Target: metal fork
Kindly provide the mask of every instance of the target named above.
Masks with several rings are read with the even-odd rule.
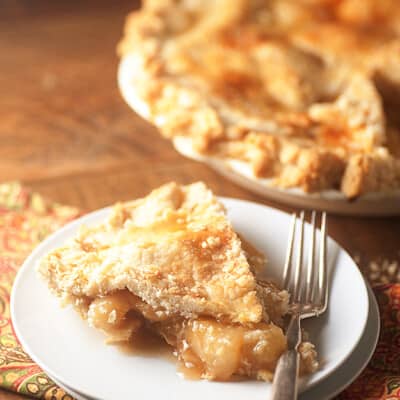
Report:
[[[286,334],[287,340],[287,349],[278,362],[273,382],[271,400],[292,400],[297,398],[299,365],[299,358],[298,347],[301,342],[301,332],[300,321],[303,319],[318,316],[327,309],[328,297],[326,234],[327,223],[325,211],[321,216],[321,224],[319,246],[319,261],[315,261],[316,233],[316,211],[312,212],[311,218],[312,232],[309,247],[308,260],[305,273],[303,264],[304,242],[304,220],[305,214],[303,210],[300,214],[300,231],[297,243],[297,251],[294,272],[292,262],[294,245],[296,233],[297,215],[293,214],[283,274],[283,287],[291,293],[290,307],[291,315]]]

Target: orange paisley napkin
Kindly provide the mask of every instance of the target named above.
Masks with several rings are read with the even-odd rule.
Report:
[[[72,398],[54,384],[29,357],[24,351],[16,339],[11,322],[9,305],[12,284],[19,267],[35,246],[51,233],[78,215],[78,211],[73,208],[45,202],[41,196],[27,190],[17,183],[0,184],[0,387],[29,396],[51,400],[72,400]]]
[[[33,248],[49,234],[80,214],[77,209],[45,201],[41,196],[26,189],[16,182],[0,184],[0,388],[37,398],[52,400],[71,400],[72,398],[60,389],[26,354],[16,339],[11,323],[9,306],[10,294],[13,280],[20,265]],[[375,286],[374,291],[377,297],[381,313],[382,330],[377,348],[370,363],[357,380],[338,396],[336,400],[400,400],[400,284]]]

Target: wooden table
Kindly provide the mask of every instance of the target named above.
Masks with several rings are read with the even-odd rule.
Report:
[[[116,86],[116,71],[118,60],[114,49],[121,35],[124,17],[135,5],[135,1],[64,1],[38,0],[33,2],[2,0],[0,8],[0,181],[19,180],[48,197],[59,202],[90,210],[110,204],[118,200],[128,200],[145,194],[153,188],[172,180],[185,183],[203,179],[217,194],[257,201],[285,210],[289,208],[265,200],[224,179],[204,165],[184,158],[174,151],[170,143],[160,137],[156,129],[134,114],[123,101]],[[399,260],[400,218],[358,218],[331,216],[329,220],[329,233],[352,255],[361,255],[361,265],[366,265],[372,260],[382,258]],[[0,400],[22,399],[23,397],[0,391]]]

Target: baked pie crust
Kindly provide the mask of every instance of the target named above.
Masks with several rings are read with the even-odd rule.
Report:
[[[194,154],[228,162],[239,162],[251,171],[252,176],[279,188],[299,188],[308,193],[329,190],[339,190],[350,199],[371,192],[389,192],[400,189],[399,126],[398,108],[400,95],[400,11],[396,0],[364,0],[361,8],[357,0],[275,0],[201,1],[145,0],[141,9],[128,17],[124,37],[118,48],[122,63],[132,68],[131,79],[121,91],[133,91],[142,104],[147,118],[156,125],[164,136],[185,145]]]
[[[52,251],[39,262],[38,270],[53,292],[66,304],[72,304],[91,325],[105,332],[110,342],[124,342],[135,339],[135,335],[145,330],[150,330],[163,338],[173,349],[183,367],[188,371],[196,371],[200,377],[213,380],[227,380],[235,376],[270,380],[279,357],[286,348],[286,340],[281,327],[284,315],[288,312],[288,293],[271,284],[259,286],[254,275],[264,259],[247,244],[243,244],[226,217],[224,207],[203,183],[181,186],[171,182],[159,188],[143,199],[115,205],[106,221],[100,225],[81,228],[76,237],[62,247]],[[301,345],[302,372],[311,372],[317,368],[316,353],[312,344],[306,342]]]

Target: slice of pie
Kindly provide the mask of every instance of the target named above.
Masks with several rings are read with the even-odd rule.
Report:
[[[286,340],[280,325],[288,307],[288,293],[271,284],[264,287],[258,286],[254,273],[263,260],[248,244],[243,245],[227,219],[224,207],[203,183],[196,183],[186,186],[170,183],[161,187],[142,199],[115,205],[107,219],[100,225],[81,228],[77,236],[62,247],[52,251],[41,260],[38,269],[52,291],[66,303],[72,304],[91,325],[105,332],[111,342],[135,341],[135,334],[144,330],[150,330],[163,338],[174,350],[185,369],[198,371],[200,376],[207,379],[226,380],[235,375],[270,380],[279,357],[286,348]],[[310,372],[317,367],[315,350],[310,343],[303,343],[301,350],[303,371]]]
[[[397,0],[364,0],[361,7],[358,0],[236,0],[193,1],[143,0],[142,9],[128,16],[124,36],[118,49],[121,56],[119,84],[123,97],[142,115],[157,126],[162,134],[171,140],[180,153],[220,166],[227,173],[246,176],[260,184],[280,188],[298,188],[307,193],[336,190],[350,199],[371,192],[387,192],[400,190],[400,126],[398,109],[400,89],[400,8]]]

